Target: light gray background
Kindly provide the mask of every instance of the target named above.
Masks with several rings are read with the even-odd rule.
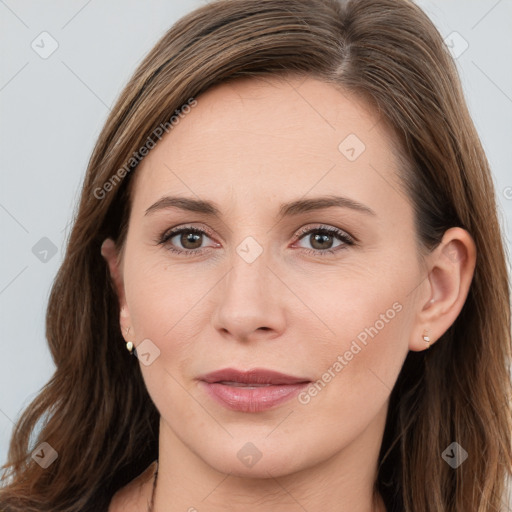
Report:
[[[203,4],[206,0],[138,0],[101,2],[97,0],[55,0],[43,2],[20,0],[0,0],[0,31],[2,35],[0,77],[0,140],[2,161],[0,179],[0,223],[2,238],[0,257],[0,323],[1,329],[0,392],[0,463],[4,463],[14,421],[52,375],[54,366],[44,335],[44,318],[49,290],[61,262],[70,221],[90,154],[111,106],[140,61],[169,27],[182,15]],[[455,52],[459,53],[469,45],[457,60],[470,110],[491,164],[500,205],[500,216],[510,254],[512,241],[512,0],[420,0],[419,5],[425,9],[444,37],[453,42]],[[58,42],[58,49],[44,59],[30,45],[40,44],[45,30]],[[40,260],[32,249],[45,236],[55,245],[56,254],[48,253],[46,262]],[[50,39],[45,39],[45,52],[50,48]]]

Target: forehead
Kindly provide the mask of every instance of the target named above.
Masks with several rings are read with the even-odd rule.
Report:
[[[394,156],[391,132],[367,103],[344,90],[315,78],[287,78],[243,79],[215,86],[196,98],[197,105],[181,115],[179,123],[159,141],[138,167],[133,208],[145,208],[165,194],[210,198],[213,194],[219,203],[261,205],[263,200],[278,197],[283,201],[292,200],[309,193],[316,195],[338,192],[356,196],[358,200],[378,203],[378,188],[395,188],[397,162]]]

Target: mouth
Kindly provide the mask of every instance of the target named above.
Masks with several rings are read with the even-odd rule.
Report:
[[[274,385],[272,384],[252,384],[254,385],[233,381],[222,381],[217,383],[221,384],[236,387],[243,387],[249,389],[255,389],[259,387],[266,387]]]
[[[228,409],[243,412],[259,412],[273,408],[289,400],[295,396],[304,388],[312,382],[308,378],[298,377],[266,369],[255,369],[244,371],[228,368],[204,375],[199,378],[202,386],[210,397]]]

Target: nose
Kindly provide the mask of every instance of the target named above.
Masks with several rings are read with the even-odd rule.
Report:
[[[238,253],[233,253],[233,264],[220,286],[216,287],[216,305],[212,320],[214,328],[225,337],[230,337],[234,340],[246,342],[255,339],[267,338],[272,339],[280,335],[284,331],[286,321],[285,308],[286,287],[279,278],[275,269],[270,266],[264,252],[251,262]]]

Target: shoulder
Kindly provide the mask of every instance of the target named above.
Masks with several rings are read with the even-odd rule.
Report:
[[[146,470],[137,477],[115,493],[108,508],[108,512],[127,512],[143,510],[147,503],[151,498],[153,487],[153,481],[157,466],[157,461],[154,461]]]

